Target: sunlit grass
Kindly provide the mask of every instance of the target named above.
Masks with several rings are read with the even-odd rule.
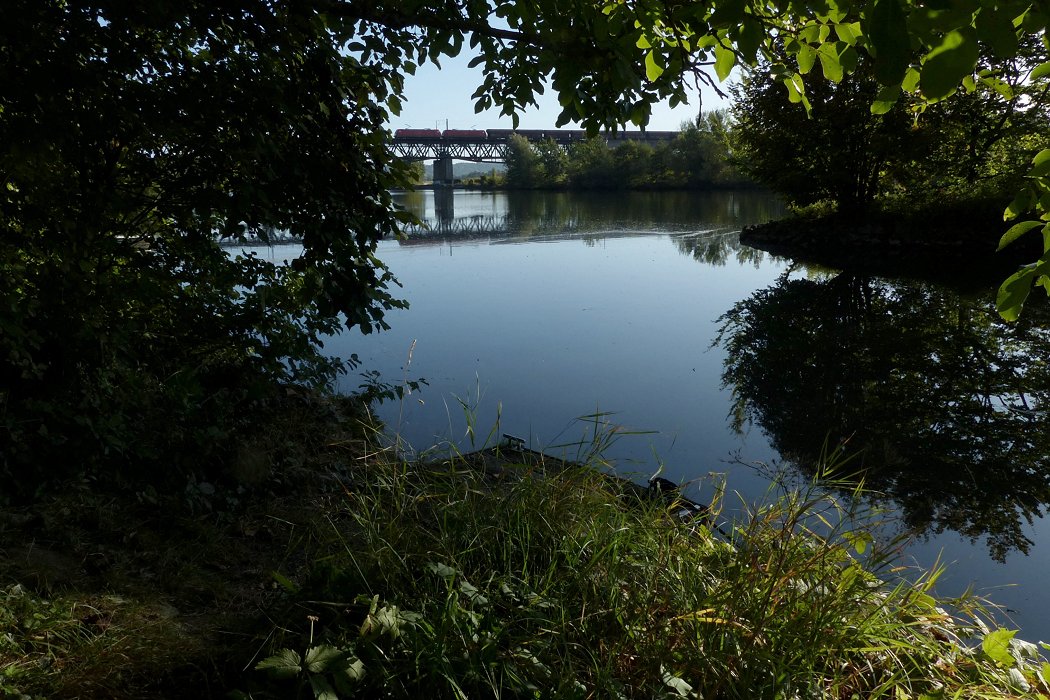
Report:
[[[977,599],[939,600],[932,591],[941,569],[921,573],[897,565],[898,542],[880,542],[878,520],[815,485],[739,509],[728,520],[682,522],[671,515],[674,509],[587,466],[530,475],[541,464],[488,476],[457,454],[442,462],[411,464],[392,458],[378,453],[327,517],[327,543],[300,583],[287,582],[301,620],[273,638],[269,658],[259,666],[272,678],[252,692],[253,698],[289,692],[296,686],[357,697],[764,697],[1007,697],[1049,690],[1034,646],[1013,642],[1005,631],[982,631],[977,617],[986,614]],[[824,480],[834,479],[835,460],[821,470]],[[724,503],[711,504],[716,517]]]
[[[222,696],[228,683],[245,689],[242,697],[565,698],[731,698],[1012,697],[1050,694],[1041,649],[997,628],[979,599],[943,600],[934,594],[940,567],[925,572],[900,566],[898,541],[887,540],[879,516],[848,497],[847,464],[835,453],[818,466],[819,482],[793,489],[777,486],[755,504],[711,484],[715,500],[702,518],[682,521],[680,508],[632,483],[608,476],[604,452],[627,433],[598,413],[585,418],[582,441],[558,446],[570,463],[507,449],[500,469],[450,449],[442,458],[406,461],[404,446],[372,425],[369,440],[354,429],[319,441],[316,424],[307,438],[316,444],[293,474],[307,484],[306,471],[332,473],[304,491],[253,504],[253,513],[209,512],[163,529],[165,541],[150,538],[121,553],[112,534],[105,543],[115,562],[111,585],[116,586],[138,564],[171,577],[153,591],[142,581],[124,580],[128,593],[8,585],[0,591],[0,694],[35,697],[162,697],[189,692]],[[248,596],[236,606],[237,631],[204,617]],[[256,625],[246,624],[244,604],[254,602]],[[478,444],[492,438],[471,423]],[[241,562],[255,572],[245,578],[236,568]],[[165,596],[179,596],[176,610]]]

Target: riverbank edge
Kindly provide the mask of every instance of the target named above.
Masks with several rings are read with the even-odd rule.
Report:
[[[266,655],[304,647],[304,659],[323,640],[349,662],[348,637],[364,636],[364,623],[384,610],[422,611],[442,601],[440,575],[435,600],[426,599],[417,582],[380,586],[381,575],[365,577],[358,592],[381,589],[383,609],[346,602],[343,613],[309,603],[348,595],[331,571],[367,568],[366,560],[381,553],[361,532],[363,512],[376,532],[410,531],[433,536],[433,501],[476,514],[494,502],[482,529],[501,526],[501,518],[515,517],[537,531],[553,527],[551,536],[531,556],[542,562],[565,554],[553,548],[566,536],[568,521],[586,509],[586,524],[594,537],[617,530],[620,546],[654,539],[674,545],[660,556],[706,552],[704,562],[722,562],[712,575],[767,582],[807,608],[805,573],[740,569],[732,544],[712,529],[666,517],[669,509],[658,501],[637,499],[637,489],[617,490],[595,470],[558,470],[558,477],[533,478],[535,464],[510,480],[471,467],[455,452],[438,461],[404,463],[363,404],[317,395],[293,426],[259,426],[298,441],[292,462],[273,463],[271,454],[248,455],[272,482],[192,485],[168,498],[73,489],[29,507],[0,512],[0,548],[4,553],[0,591],[0,693],[21,697],[146,698],[217,694],[254,685],[249,698],[288,697],[291,682],[308,683],[331,674],[309,671],[303,664],[270,682],[254,668]],[[949,670],[991,697],[1011,697],[1023,683],[1049,691],[1033,662],[1007,643],[985,659],[979,639],[964,647],[959,640],[975,631],[951,620],[925,584],[908,590],[887,582],[876,594],[877,607],[901,616],[899,642],[935,650]],[[686,686],[687,659],[639,658],[637,671],[618,667],[608,670],[627,682],[628,696],[673,697]],[[482,604],[469,590],[494,599],[502,588],[464,563],[472,554],[447,550],[444,558],[464,574],[451,574],[464,598],[459,614],[478,613]],[[769,503],[763,517],[741,526],[754,540],[798,544],[800,553],[825,546],[805,532],[779,531]],[[792,629],[787,605],[768,609],[765,621],[736,619],[746,641]],[[676,624],[719,625],[717,614],[682,608]],[[854,539],[839,541],[815,562],[822,567],[855,549]],[[520,508],[520,497],[533,504],[560,503],[560,518]],[[608,629],[610,648],[637,642],[631,629]],[[711,651],[714,668],[732,669],[733,650]],[[429,551],[413,553],[417,543],[403,542],[394,558],[435,557]],[[667,562],[660,559],[642,565],[644,575],[659,577]],[[941,682],[939,674],[907,680],[933,691]],[[573,638],[573,622],[567,619],[547,633]],[[651,617],[645,610],[632,610],[638,625]],[[852,570],[856,554],[841,562]],[[812,640],[819,646],[828,629]],[[479,655],[477,672],[488,662]]]
[[[1035,236],[1025,238],[998,252],[999,237],[1010,227],[995,204],[982,203],[976,206],[938,206],[910,212],[877,211],[861,216],[834,213],[822,215],[792,215],[782,219],[744,227],[739,235],[742,244],[774,255],[864,275],[923,279],[950,284],[958,288],[982,288],[1000,282],[1020,266],[1037,258],[1041,252],[1040,243]]]

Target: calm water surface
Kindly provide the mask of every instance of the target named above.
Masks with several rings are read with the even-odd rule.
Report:
[[[760,499],[768,487],[766,471],[754,464],[786,466],[804,477],[826,438],[860,451],[867,481],[907,526],[925,533],[905,550],[905,557],[927,567],[939,559],[951,567],[937,588],[942,595],[960,594],[969,584],[1008,608],[1013,623],[1028,639],[1050,639],[1050,526],[1040,517],[1050,498],[1050,436],[1043,408],[1050,399],[1050,369],[1045,361],[1050,319],[1036,309],[1018,327],[1002,324],[991,309],[992,293],[964,297],[933,285],[858,277],[799,265],[738,245],[740,226],[778,217],[783,211],[773,199],[757,193],[589,195],[419,192],[401,195],[400,201],[429,224],[406,241],[383,241],[379,254],[403,284],[411,309],[387,315],[392,330],[371,336],[347,334],[328,344],[332,354],[360,356],[362,369],[378,370],[387,383],[423,378],[430,384],[402,402],[379,405],[378,415],[412,447],[421,450],[446,441],[470,449],[467,406],[480,444],[491,429],[524,437],[535,448],[565,453],[557,446],[584,439],[590,424],[577,418],[606,412],[608,421],[645,434],[624,436],[606,451],[621,472],[647,477],[662,467],[664,477],[690,483],[691,495],[704,498],[705,474],[725,473],[730,487],[747,499]],[[354,391],[363,379],[352,373],[340,388]]]

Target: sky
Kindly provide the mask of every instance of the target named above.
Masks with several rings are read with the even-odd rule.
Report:
[[[441,70],[430,64],[420,67],[414,76],[406,76],[405,92],[406,96],[401,115],[392,117],[390,129],[411,128],[447,128],[464,129],[513,128],[510,117],[500,116],[498,108],[475,114],[471,96],[482,80],[480,69],[472,69],[467,66],[472,56],[465,52],[454,59],[443,58]],[[695,120],[699,110],[701,97],[704,111],[728,106],[728,102],[719,98],[715,92],[705,87],[702,95],[692,94],[688,105],[681,105],[672,110],[665,103],[654,107],[648,130],[678,130],[683,122]],[[519,129],[549,129],[555,126],[560,110],[555,94],[548,91],[539,97],[539,107],[520,114]],[[561,128],[578,128],[574,123]]]

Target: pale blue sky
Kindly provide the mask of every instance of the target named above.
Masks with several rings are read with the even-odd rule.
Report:
[[[406,76],[406,100],[400,116],[391,117],[390,129],[409,128],[434,128],[445,129],[446,118],[450,129],[463,129],[512,128],[510,117],[501,117],[497,108],[476,115],[470,97],[481,81],[481,71],[467,67],[471,57],[466,51],[455,59],[442,59],[442,66],[440,70],[430,64],[421,67],[414,76]],[[683,121],[694,121],[701,105],[695,93],[688,104],[671,109],[665,104],[655,107],[647,130],[678,130]],[[539,97],[540,106],[521,114],[520,129],[554,128],[560,108],[553,92],[548,91]],[[702,97],[704,111],[729,106],[715,92],[705,87]],[[562,128],[579,128],[571,124]]]

